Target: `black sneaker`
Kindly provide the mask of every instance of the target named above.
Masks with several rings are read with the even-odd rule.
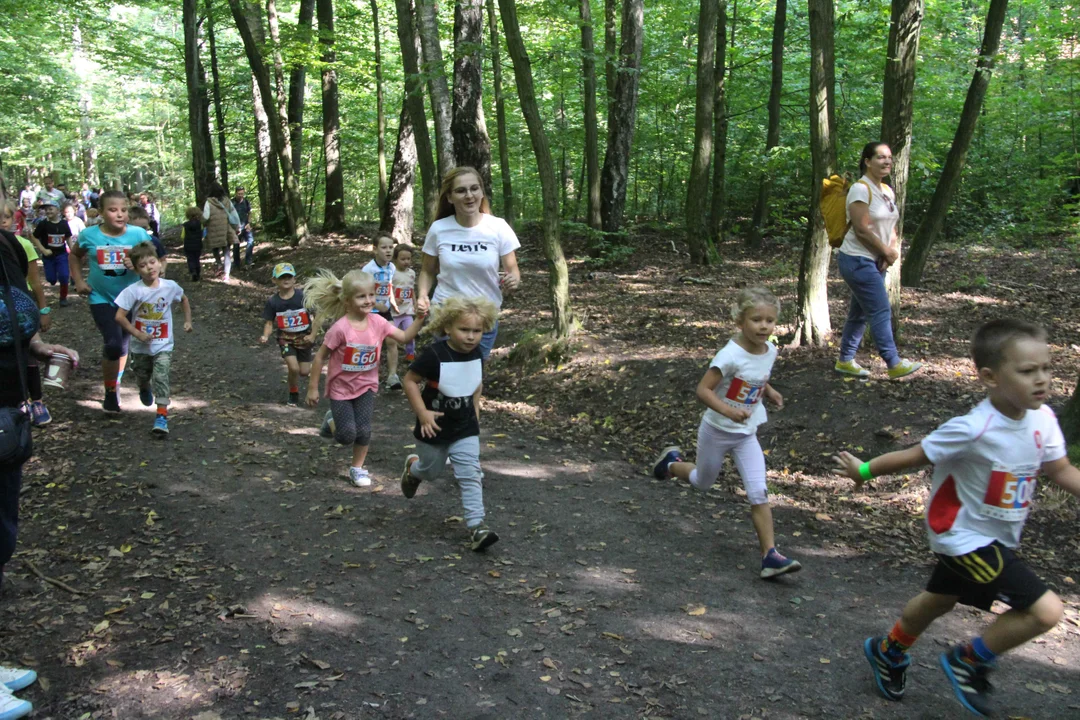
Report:
[[[117,414],[121,412],[121,408],[119,403],[118,394],[116,391],[108,391],[107,389],[102,405],[103,411],[108,414]]]
[[[410,470],[412,464],[420,458],[415,454],[410,454],[406,458],[400,481],[400,485],[402,493],[405,497],[410,499],[414,497],[421,483],[421,480],[411,475]]]
[[[471,549],[474,551],[482,551],[494,544],[499,540],[499,536],[493,531],[488,528],[484,523],[472,529],[471,538]]]
[[[299,392],[290,392],[288,398],[287,405],[292,407],[298,406],[299,402]]]
[[[864,653],[872,669],[876,685],[882,695],[889,700],[896,701],[902,700],[906,685],[906,672],[910,664],[910,656],[905,653],[901,662],[892,662],[880,649],[884,637],[878,636],[866,639],[864,643]]]
[[[970,712],[981,717],[992,717],[992,705],[989,694],[994,690],[987,677],[993,666],[983,663],[973,665],[962,659],[963,649],[958,646],[940,655],[940,662],[945,673],[959,702]]]
[[[653,476],[659,480],[663,480],[670,477],[669,468],[673,462],[684,462],[681,449],[676,446],[669,446],[663,450],[657,460],[654,464],[652,470]]]

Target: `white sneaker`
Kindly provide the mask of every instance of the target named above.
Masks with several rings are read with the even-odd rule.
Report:
[[[373,483],[367,470],[363,468],[350,467],[349,471],[350,479],[353,485],[357,487],[368,487]],[[4,720],[1,716],[0,720]]]
[[[390,390],[398,390],[402,388],[402,383],[400,378],[397,373],[392,373],[387,380],[387,384]]]
[[[30,702],[16,698],[5,685],[0,684],[0,720],[15,720],[30,714],[33,710],[33,706]]]
[[[37,679],[37,673],[31,669],[16,668],[7,666],[0,666],[0,684],[6,686],[8,690],[15,692],[23,689],[34,683]]]

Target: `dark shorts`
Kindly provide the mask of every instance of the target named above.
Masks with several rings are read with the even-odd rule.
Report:
[[[299,363],[311,363],[313,358],[313,346],[305,346],[299,347],[289,342],[280,345],[282,358],[291,357],[295,357]]]
[[[389,322],[393,323],[393,318],[392,314],[390,310],[386,310],[384,311],[379,311],[375,314],[377,314]]]
[[[104,341],[104,357],[108,360],[118,360],[128,354],[129,344],[129,334],[116,322],[115,317],[117,310],[117,306],[111,303],[90,304],[91,313]]]
[[[935,594],[959,596],[959,603],[989,611],[994,601],[998,600],[1017,610],[1027,610],[1049,589],[1042,579],[1020,558],[1010,549],[996,541],[991,544],[964,555],[956,556],[937,555],[939,561],[926,587],[927,591]]]

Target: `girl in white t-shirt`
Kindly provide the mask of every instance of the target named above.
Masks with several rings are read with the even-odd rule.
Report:
[[[697,397],[707,408],[699,427],[696,464],[684,461],[681,449],[673,446],[664,449],[653,468],[654,476],[662,480],[673,476],[687,480],[694,488],[704,491],[711,487],[721,474],[725,454],[731,452],[751,505],[752,521],[759,540],[762,555],[760,577],[767,578],[800,570],[800,562],[781,555],[775,547],[771,508],[768,501],[764,455],[756,435],[756,429],[768,419],[762,400],[767,399],[779,408],[783,408],[783,397],[768,382],[777,351],[769,339],[773,334],[780,308],[778,299],[767,288],[755,287],[741,290],[731,311],[739,332],[717,353],[697,388]]]

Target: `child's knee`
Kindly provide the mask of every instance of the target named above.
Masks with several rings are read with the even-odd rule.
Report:
[[[110,338],[104,342],[103,353],[104,359],[110,361],[119,361],[125,354],[124,344],[122,338]]]
[[[1047,590],[1036,602],[1025,611],[1037,622],[1043,632],[1047,632],[1059,624],[1063,618],[1063,604],[1060,599],[1054,592]]]
[[[366,446],[370,444],[371,434],[371,426],[365,427],[357,427],[353,444],[362,446]]]

